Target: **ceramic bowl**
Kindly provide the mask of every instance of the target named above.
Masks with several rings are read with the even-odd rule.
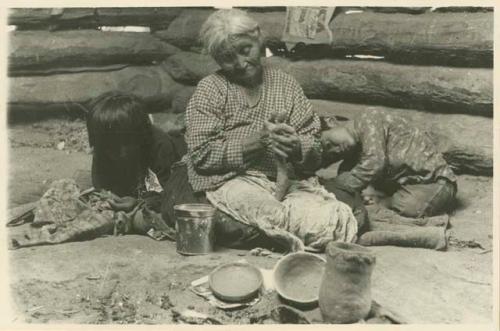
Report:
[[[263,282],[262,274],[259,269],[252,265],[247,263],[236,262],[222,265],[216,268],[209,276],[209,284],[210,288],[216,297],[224,301],[231,302],[242,302],[247,301],[256,295],[262,286]]]
[[[302,306],[312,305],[317,303],[319,294],[319,290],[322,278],[325,268],[326,260],[322,257],[315,254],[304,252],[297,252],[282,257],[275,266],[274,271],[274,280],[276,290],[281,297],[287,301]]]

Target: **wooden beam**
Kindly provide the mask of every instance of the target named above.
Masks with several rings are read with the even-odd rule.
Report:
[[[155,29],[162,29],[168,27],[171,22],[182,12],[183,8],[179,7],[117,7],[107,8],[101,7],[97,9],[97,17],[100,25],[119,26],[126,25],[145,26],[149,26]]]
[[[96,12],[95,8],[88,7],[90,8],[14,8],[9,10],[8,17],[8,25],[16,25],[20,30],[27,29],[46,29],[69,28],[94,28],[98,26],[96,18]]]
[[[492,69],[472,68],[453,68],[434,66],[419,66],[397,65],[379,61],[356,61],[327,59],[312,61],[292,61],[278,57],[266,58],[267,64],[280,69],[295,77],[309,98],[371,104],[423,110],[445,113],[467,113],[476,115],[493,116],[493,73]],[[190,52],[180,52],[168,58],[166,62],[167,71],[178,81],[194,85],[200,79],[217,70],[218,66],[209,56]]]
[[[212,9],[184,9],[170,24],[167,29],[155,31],[154,34],[156,37],[182,49],[187,50],[194,48],[201,49],[201,44],[199,38],[199,34],[201,27],[206,20],[216,10]]]
[[[159,30],[154,33],[157,37],[185,50],[201,50],[201,43],[199,37],[199,33],[202,25],[211,14],[216,11],[213,9],[186,9],[175,18],[166,30]],[[280,42],[281,37],[285,24],[286,11],[274,11],[266,12],[252,11],[248,14],[257,21],[262,31],[267,43],[275,43]]]
[[[14,8],[9,11],[8,20],[8,24],[18,26],[20,30],[33,29],[53,29],[94,28],[100,26],[148,26],[157,29],[165,29],[175,17],[182,11],[182,7],[114,7],[110,8],[102,7],[96,8],[88,7],[86,8]]]
[[[395,63],[434,64],[450,66],[493,67],[493,12],[475,12],[438,13],[428,12],[428,7],[340,7],[330,23],[333,38],[331,45],[314,46],[303,48],[292,56],[299,59],[312,58],[337,58],[355,54],[374,55],[384,56],[386,60]],[[176,46],[186,50],[200,49],[201,45],[198,36],[201,26],[214,10],[186,9],[170,24],[168,29],[155,32],[158,37]],[[259,24],[266,38],[266,42],[272,46],[280,43],[285,21],[286,11],[272,11],[270,12],[253,12],[249,13]],[[358,9],[364,12],[353,14],[346,14],[347,9]]]
[[[148,64],[154,61],[160,61],[177,52],[179,49],[160,40],[147,33],[121,32],[106,32],[91,30],[60,31],[56,32],[40,31],[15,31],[10,33],[9,62],[9,74],[14,75],[22,69],[24,75],[29,74],[29,70],[35,71],[57,68],[91,66],[115,64]]]
[[[43,76],[21,77],[9,77],[9,88],[8,100],[10,110],[21,109],[49,109],[80,109],[94,98],[109,91],[117,90],[134,94],[143,98],[147,101],[150,112],[161,111],[170,108],[173,97],[180,85],[172,79],[161,65],[153,66],[133,66],[118,70],[107,72],[91,72]]]
[[[479,13],[428,13],[419,15],[399,14],[385,14],[365,12],[356,14],[340,14],[331,21],[330,25],[333,35],[331,50],[336,53],[353,54],[367,54],[384,56],[387,61],[398,63],[435,64],[459,66],[492,67],[493,63],[493,12]]]
[[[165,69],[170,75],[174,79],[179,82],[190,85],[195,85],[204,77],[216,71],[220,68],[216,62],[209,56],[200,54],[193,52],[186,52],[182,51],[169,57],[165,62]]]
[[[295,77],[301,85],[306,95],[312,98],[382,105],[405,108],[426,110],[435,112],[466,113],[477,115],[492,116],[493,112],[493,73],[492,69],[472,68],[453,68],[449,67],[397,65],[379,61],[320,60],[312,61],[290,61],[283,58],[273,57],[267,59],[268,64],[279,68]]]

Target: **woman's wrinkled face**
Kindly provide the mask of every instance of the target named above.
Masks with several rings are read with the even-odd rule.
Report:
[[[239,35],[231,38],[230,47],[221,51],[216,57],[216,60],[225,74],[233,81],[241,85],[250,86],[260,83],[262,75],[261,52],[261,46],[258,38],[244,35]]]

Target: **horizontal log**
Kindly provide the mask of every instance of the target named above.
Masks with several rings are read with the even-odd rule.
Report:
[[[435,12],[491,12],[493,11],[493,7],[487,7],[459,6],[449,6],[447,7],[438,7],[433,10]]]
[[[137,26],[149,26],[157,29],[162,28],[166,28],[175,17],[182,11],[182,7],[115,7],[111,8],[14,8],[9,11],[8,20],[8,25],[16,25],[20,30],[33,29],[60,29],[83,28],[89,28],[101,26],[124,26],[128,25]]]
[[[291,56],[298,58],[337,58],[355,54],[383,55],[387,61],[398,63],[433,64],[452,66],[491,67],[493,63],[493,12],[481,13],[427,13],[414,15],[417,11],[421,13],[424,7],[419,7],[410,14],[403,14],[400,7],[340,7],[330,23],[333,38],[331,45],[312,46],[296,50]],[[158,37],[184,50],[200,49],[199,33],[201,26],[214,10],[184,10],[171,24],[168,29],[155,32]],[[266,42],[272,50],[283,47],[281,38],[285,22],[286,12],[251,12],[250,14],[259,24],[266,38]],[[362,10],[362,13],[352,14],[345,14],[348,8]],[[385,10],[391,10],[398,13],[394,14],[380,13]],[[403,7],[409,10],[414,7]]]
[[[165,68],[172,78],[177,81],[185,84],[196,85],[199,80],[208,75],[214,72],[220,68],[216,62],[209,56],[200,54],[193,52],[188,52],[182,51],[169,57],[165,62]]]
[[[10,33],[9,62],[9,74],[15,74],[15,71],[35,69],[42,70],[49,68],[92,66],[115,64],[145,64],[160,61],[177,52],[179,49],[160,40],[147,33],[121,32],[106,32],[91,30],[60,31],[56,32],[38,31],[15,31]]]
[[[166,30],[156,31],[156,35],[160,38],[167,41],[180,48],[190,50],[193,46],[200,47],[200,42],[198,37],[201,26],[205,22],[209,15],[216,11],[213,9],[185,9],[172,22]],[[271,43],[276,43],[281,40],[282,34],[285,26],[286,12],[286,7],[240,7],[248,12],[250,16],[256,20],[259,24],[267,41]],[[425,11],[428,7],[338,7],[340,12],[357,9],[366,11],[387,12],[399,12],[420,13]]]
[[[279,68],[295,77],[301,85],[306,95],[311,98],[382,105],[439,112],[466,113],[477,115],[492,116],[493,106],[493,73],[491,69],[469,68],[459,68],[412,66],[391,64],[379,61],[356,61],[323,59],[314,61],[292,61],[278,57],[265,58],[268,65]],[[173,78],[181,82],[192,84],[216,70],[218,66],[209,56],[188,52],[178,52],[167,59],[167,69]]]
[[[97,15],[99,24],[104,26],[108,25],[113,26],[129,25],[144,26],[149,26],[155,29],[160,29],[165,28],[182,12],[183,8],[181,7],[138,7],[126,8],[115,7],[111,8],[97,8]]]
[[[7,106],[7,118],[8,124],[27,123],[40,122],[49,119],[64,119],[68,120],[81,119],[85,118],[85,116],[88,110],[85,104],[78,103],[66,102],[64,103],[49,103],[45,104],[35,103],[9,103]]]
[[[363,112],[371,111],[375,109],[404,117],[416,126],[426,129],[433,137],[439,150],[456,173],[463,174],[493,176],[493,120],[489,118],[459,114],[439,114],[424,112],[416,110],[369,106],[358,104],[343,103],[320,100],[311,100],[314,109],[320,117],[335,117],[343,119],[351,119]]]
[[[112,64],[110,65],[81,66],[77,67],[63,67],[41,68],[34,68],[10,70],[9,75],[10,77],[25,76],[43,76],[61,74],[75,73],[90,72],[106,72],[118,70],[122,69],[129,66],[129,64]]]
[[[10,110],[29,110],[29,108],[52,109],[64,107],[75,110],[85,108],[89,101],[98,96],[109,91],[117,90],[131,93],[146,99],[150,112],[161,111],[170,108],[173,97],[181,85],[175,82],[168,74],[162,64],[153,66],[133,66],[110,72],[92,72],[46,76],[14,77],[9,78],[9,89],[8,101]]]
[[[295,77],[301,85],[307,97],[322,99],[382,105],[439,112],[466,113],[477,115],[492,116],[493,106],[493,73],[492,69],[470,68],[455,68],[432,66],[420,66],[398,65],[377,61],[320,60],[314,61],[290,61],[283,58],[272,57],[267,59],[268,64],[279,68]]]
[[[426,12],[432,7],[399,7],[379,6],[375,7],[371,6],[367,7],[361,7],[363,10],[368,11],[391,14],[396,13],[418,14],[421,14]]]
[[[493,67],[493,13],[428,13],[420,15],[398,14],[385,14],[365,12],[357,14],[339,14],[330,23],[333,38],[331,47],[331,51],[338,53],[351,54],[367,54],[384,56],[386,61],[398,63],[433,64],[460,66]]]
[[[201,50],[201,43],[199,38],[199,34],[201,27],[206,20],[215,10],[213,9],[186,9],[174,19],[167,29],[154,32],[157,37],[185,50]],[[262,12],[255,11],[248,14],[258,22],[261,29],[266,40],[266,44],[271,47],[277,43],[281,43],[281,38],[285,23],[286,12],[282,11]]]
[[[282,11],[282,12],[286,11],[286,7],[284,6],[271,6],[251,7],[246,7],[242,6],[244,7],[232,7],[234,8],[243,10],[249,12],[278,12]]]
[[[351,10],[360,10],[377,12],[386,13],[400,13],[419,14],[424,13],[432,7],[389,7],[385,6],[371,7],[355,7],[337,6],[336,8],[344,11]],[[286,7],[271,7],[234,7],[251,12],[269,12],[286,11]],[[464,8],[476,8],[474,7],[461,7]]]
[[[8,17],[8,25],[16,25],[20,30],[27,29],[49,29],[78,27],[83,28],[93,28],[98,26],[95,8],[14,8],[9,10]]]
[[[157,37],[173,45],[185,50],[189,50],[192,47],[200,48],[201,44],[199,38],[199,34],[201,27],[206,20],[216,10],[210,9],[184,9],[171,23],[167,29],[155,31],[153,34]]]

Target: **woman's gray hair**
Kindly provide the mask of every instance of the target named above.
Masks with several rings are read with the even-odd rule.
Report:
[[[261,43],[261,35],[258,23],[245,12],[245,11],[237,9],[222,9],[210,15],[201,28],[200,33],[200,38],[206,51],[215,59],[221,50],[228,50],[230,38],[239,35],[245,35],[258,38]]]

